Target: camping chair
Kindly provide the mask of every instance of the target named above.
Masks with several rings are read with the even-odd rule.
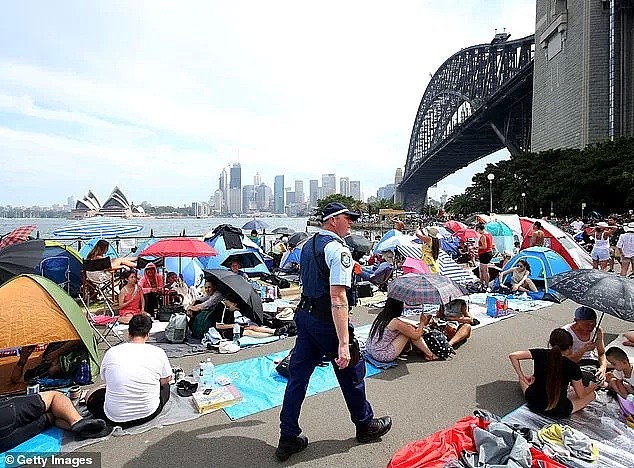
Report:
[[[79,294],[79,299],[85,311],[87,321],[94,333],[97,344],[104,342],[110,349],[113,345],[108,339],[109,337],[116,338],[117,342],[114,343],[114,345],[125,342],[118,333],[116,329],[118,324],[118,316],[115,315],[114,311],[107,301],[107,297],[105,300],[108,308],[111,313],[110,314],[106,313],[102,315],[98,315],[91,312],[85,299],[83,294]]]
[[[81,294],[85,302],[89,305],[91,301],[95,299],[102,300],[106,303],[108,308],[112,310],[112,304],[115,304],[117,300],[117,295],[115,277],[115,272],[111,270],[105,275],[106,279],[100,282],[97,282],[90,279],[88,272],[93,271],[104,271],[102,270],[93,270],[85,267],[90,265],[85,259],[82,274]]]
[[[70,294],[70,288],[71,284],[70,275],[70,261],[68,257],[62,256],[56,256],[52,257],[46,258],[39,263],[39,271],[41,275],[53,281],[68,293]]]

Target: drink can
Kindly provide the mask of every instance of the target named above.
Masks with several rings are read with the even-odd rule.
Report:
[[[38,394],[40,390],[40,386],[38,382],[34,381],[30,381],[27,386],[26,391],[27,395],[36,394]]]

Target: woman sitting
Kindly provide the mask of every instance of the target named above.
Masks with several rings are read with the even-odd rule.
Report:
[[[139,285],[142,289],[145,303],[145,311],[152,315],[157,311],[164,289],[164,281],[163,276],[157,273],[157,269],[154,263],[151,262],[146,265],[143,277],[139,280]]]
[[[519,291],[524,292],[537,292],[537,288],[534,283],[529,277],[531,270],[527,261],[522,259],[517,262],[516,266],[504,271],[500,272],[500,284],[504,284],[504,279],[507,274],[511,273],[511,290],[515,292]]]
[[[129,323],[130,319],[135,315],[144,313],[144,299],[141,287],[138,284],[138,278],[136,270],[129,270],[123,273],[123,278],[126,283],[121,289],[119,296],[119,322],[125,324]]]
[[[380,362],[390,362],[396,359],[410,343],[423,354],[426,360],[433,360],[438,359],[426,345],[422,338],[425,328],[423,324],[425,316],[421,313],[421,320],[418,326],[414,326],[400,319],[404,305],[401,301],[388,297],[385,306],[373,322],[366,345],[366,350],[372,358]]]
[[[566,330],[559,328],[551,332],[549,340],[550,349],[532,349],[525,351],[515,351],[508,356],[519,379],[519,384],[525,396],[528,407],[535,412],[554,417],[566,417],[588,405],[595,397],[594,389],[597,385],[593,382],[586,388],[582,382],[582,375],[579,365],[568,358],[571,354],[573,341],[572,335]],[[522,371],[520,361],[530,359],[534,360],[534,375],[526,376]],[[570,382],[576,395],[568,397],[567,393]]]
[[[222,300],[223,307],[216,311],[216,322],[215,327],[224,338],[231,339],[233,335],[233,327],[236,322],[241,326],[241,335],[257,338],[286,335],[288,328],[285,326],[275,329],[268,327],[259,325],[241,314],[238,307],[237,299],[230,297]]]
[[[136,257],[127,257],[111,258],[106,255],[110,245],[106,240],[100,239],[88,254],[83,265],[87,279],[96,284],[108,282],[112,279],[112,270],[117,270],[123,267],[136,268]]]

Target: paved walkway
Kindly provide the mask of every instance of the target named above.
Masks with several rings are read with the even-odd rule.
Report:
[[[277,444],[279,407],[233,422],[221,411],[202,416],[194,421],[153,430],[137,436],[112,437],[108,441],[86,447],[85,451],[101,451],[104,467],[168,467],[199,466],[228,467],[270,467],[284,465],[312,467],[385,467],[394,452],[410,441],[423,438],[482,407],[502,416],[522,404],[523,399],[507,356],[512,350],[546,346],[550,330],[569,322],[576,304],[567,302],[534,312],[522,314],[476,330],[469,342],[462,346],[453,360],[445,362],[425,362],[413,356],[391,369],[367,380],[368,396],[377,415],[390,415],[394,422],[392,430],[380,443],[358,445],[354,438],[354,431],[339,388],[308,398],[303,407],[301,424],[310,441],[308,448],[283,464],[276,462],[273,453]],[[234,355],[211,355],[216,364],[263,355],[292,347],[293,338],[258,348],[243,350]],[[607,316],[603,322],[608,342],[632,325]],[[374,315],[367,308],[356,308],[353,315],[355,324],[361,325],[372,322]],[[172,360],[172,364],[193,370],[201,355]]]

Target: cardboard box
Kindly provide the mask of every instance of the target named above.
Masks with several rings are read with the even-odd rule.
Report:
[[[231,385],[217,387],[206,396],[202,390],[193,394],[193,401],[197,411],[201,414],[208,413],[237,403],[242,400],[242,395],[236,387]]]

